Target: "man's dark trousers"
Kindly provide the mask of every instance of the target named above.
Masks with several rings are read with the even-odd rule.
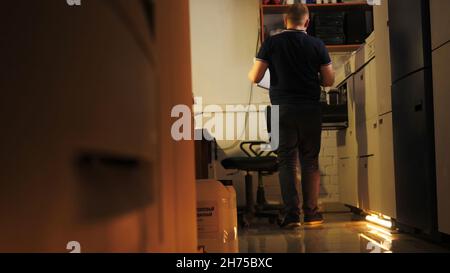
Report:
[[[297,177],[297,167],[299,161],[301,168],[301,181],[303,197],[303,210],[306,215],[315,215],[318,210],[318,200],[320,189],[319,155],[321,146],[321,130],[322,123],[321,108],[319,103],[315,104],[304,104],[280,105],[280,125],[279,123],[280,143],[278,152],[279,162],[279,178],[281,186],[281,191],[287,214],[293,217],[300,216],[300,206],[299,195],[296,187]]]

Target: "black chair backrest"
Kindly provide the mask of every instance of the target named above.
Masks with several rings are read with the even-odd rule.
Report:
[[[272,132],[272,127],[271,120],[272,112],[271,114],[272,108],[270,105],[266,107],[265,112],[266,116],[266,120],[267,130],[269,134]]]

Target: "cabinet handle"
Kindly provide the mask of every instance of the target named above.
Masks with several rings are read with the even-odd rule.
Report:
[[[417,104],[416,104],[414,108],[415,108],[415,112],[421,112],[423,109],[423,102],[422,100]]]
[[[381,125],[384,123],[384,119],[380,119],[379,122],[380,126]]]
[[[374,123],[373,126],[374,129],[377,129],[378,126],[377,123]]]
[[[97,168],[101,166],[112,169],[116,169],[118,168],[125,169],[134,169],[139,168],[142,164],[139,158],[123,155],[117,155],[102,153],[84,153],[79,156],[77,160],[79,165],[83,167],[90,167]]]

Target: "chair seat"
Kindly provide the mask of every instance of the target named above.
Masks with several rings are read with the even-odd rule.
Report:
[[[226,169],[234,169],[247,171],[264,172],[264,171],[269,172],[277,172],[278,166],[277,157],[232,157],[234,158],[229,158],[222,160],[222,166]]]

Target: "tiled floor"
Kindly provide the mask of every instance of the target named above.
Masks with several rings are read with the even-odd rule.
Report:
[[[352,220],[352,214],[325,214],[325,224],[319,227],[305,227],[295,230],[281,230],[276,226],[263,222],[259,223],[248,229],[244,230],[240,230],[239,235],[240,252],[245,253],[372,253],[415,253],[438,252],[450,252],[450,250],[413,237],[408,235],[389,232],[389,231],[360,220]]]

